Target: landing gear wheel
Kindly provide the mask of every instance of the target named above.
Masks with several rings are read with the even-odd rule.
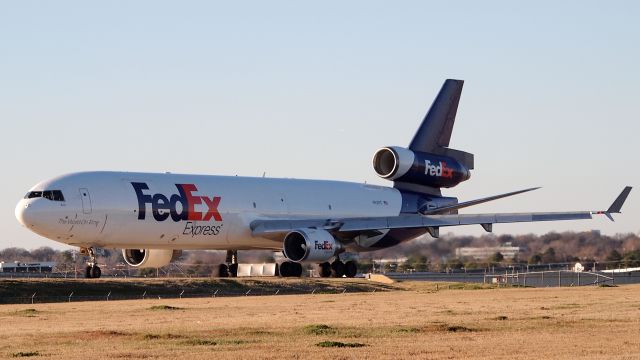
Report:
[[[325,277],[330,277],[332,272],[331,269],[331,265],[329,262],[319,263],[319,273],[320,277],[327,278]]]
[[[345,267],[343,262],[339,260],[336,260],[331,264],[332,274],[334,277],[339,278],[343,277],[345,273]]]
[[[344,273],[347,278],[352,278],[356,276],[357,272],[357,263],[354,261],[346,261],[344,269]]]
[[[303,271],[302,264],[298,263],[291,263],[293,264],[292,269],[292,277],[301,277]]]
[[[281,264],[279,268],[279,272],[281,277],[301,277],[302,273],[302,265],[299,263],[297,263],[289,261],[286,261]]]
[[[281,277],[289,277],[291,272],[290,270],[291,266],[291,262],[286,261],[282,263],[281,262],[279,269],[279,273]]]
[[[237,277],[238,265],[237,263],[233,263],[228,266],[228,276],[231,277]]]
[[[91,278],[100,278],[101,274],[101,270],[99,266],[95,265],[92,267],[91,268]]]
[[[219,277],[229,277],[229,268],[227,264],[220,264],[219,269]]]
[[[92,278],[92,267],[89,265],[87,265],[85,269],[85,278]]]

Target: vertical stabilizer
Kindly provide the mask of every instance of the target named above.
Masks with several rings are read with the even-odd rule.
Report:
[[[445,148],[449,146],[450,140],[464,81],[462,80],[447,79],[443,85],[435,100],[431,106],[410,144],[409,149],[416,151],[429,152],[431,153],[438,152],[438,148]]]

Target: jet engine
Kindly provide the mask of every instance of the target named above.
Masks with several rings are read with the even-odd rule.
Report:
[[[181,256],[182,252],[181,250],[149,249],[123,249],[122,252],[125,262],[129,265],[136,268],[159,268],[167,265]]]
[[[342,247],[328,231],[320,229],[299,229],[290,232],[285,236],[283,250],[285,256],[290,260],[296,262],[323,262],[327,261],[339,253]]]
[[[452,157],[423,152],[415,151],[400,147],[382,147],[374,154],[373,161],[373,165],[374,169],[379,176],[386,179],[411,184],[424,185],[432,187],[452,187],[470,178],[470,170],[460,162]]]

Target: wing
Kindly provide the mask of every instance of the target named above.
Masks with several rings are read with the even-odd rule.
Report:
[[[437,236],[438,227],[480,224],[487,231],[492,231],[492,224],[503,223],[552,221],[591,219],[593,215],[603,214],[613,221],[611,214],[620,212],[622,206],[632,188],[626,187],[607,210],[603,211],[549,212],[523,213],[468,214],[434,215],[409,214],[389,217],[374,217],[331,219],[302,219],[280,220],[256,220],[251,223],[251,227],[253,236],[273,238],[293,230],[303,228],[322,228],[340,236],[348,237],[364,233],[373,233],[389,229],[401,229],[422,228],[429,229],[431,234]]]

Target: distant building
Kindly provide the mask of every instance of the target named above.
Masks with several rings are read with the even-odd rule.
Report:
[[[21,273],[36,272],[41,273],[46,272],[51,273],[56,264],[55,262],[49,262],[27,263],[21,263],[16,261],[14,262],[0,262],[0,272],[9,273]]]
[[[476,260],[483,260],[488,258],[498,252],[502,254],[505,259],[513,259],[520,251],[520,247],[514,246],[509,242],[503,244],[505,245],[494,247],[464,247],[456,248],[455,252],[456,258],[472,258]]]

